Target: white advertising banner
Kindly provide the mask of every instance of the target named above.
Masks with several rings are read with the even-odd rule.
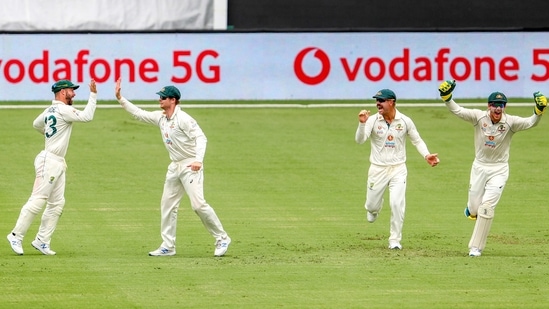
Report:
[[[123,94],[134,101],[156,99],[155,92],[165,85],[175,85],[182,90],[182,100],[280,100],[303,99],[321,100],[370,98],[379,89],[392,88],[400,99],[438,99],[437,86],[445,79],[457,79],[456,95],[463,98],[484,98],[493,91],[502,91],[509,97],[529,97],[537,90],[549,92],[549,45],[546,33],[517,32],[499,33],[225,33],[76,34],[0,34],[0,101],[49,100],[50,86],[57,80],[66,78],[85,86],[92,77],[98,83],[99,99],[112,100],[115,80],[121,75],[123,82]],[[87,91],[80,90],[81,96],[82,101],[87,97]]]

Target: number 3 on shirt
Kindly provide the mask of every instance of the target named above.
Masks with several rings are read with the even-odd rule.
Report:
[[[51,116],[47,116],[45,119],[46,126],[48,126],[48,120],[51,121],[49,125],[49,126],[51,129],[51,135],[49,132],[45,132],[46,139],[47,138],[49,138],[56,134],[57,130],[57,128],[55,127],[57,123],[57,120],[55,116],[53,115],[49,115]]]

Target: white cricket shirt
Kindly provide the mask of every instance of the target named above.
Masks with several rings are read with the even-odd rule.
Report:
[[[45,136],[45,150],[60,157],[65,157],[68,147],[72,130],[72,122],[88,122],[93,119],[96,106],[97,93],[91,92],[86,106],[84,110],[80,111],[72,106],[56,100],[52,100],[52,105],[44,110],[33,122],[33,127]]]
[[[387,166],[400,164],[406,162],[406,136],[409,136],[410,140],[424,159],[429,153],[427,146],[420,136],[413,121],[408,117],[396,110],[395,117],[389,126],[381,114],[378,113],[369,117],[365,123],[359,123],[355,136],[355,141],[360,144],[365,142],[369,137],[371,144],[370,163],[378,165]]]
[[[135,117],[137,120],[154,125],[159,127],[163,142],[169,154],[170,159],[175,162],[193,158],[196,161],[203,162],[205,154],[207,139],[197,122],[189,115],[176,106],[174,113],[170,119],[167,118],[163,111],[146,111],[139,108],[125,98],[123,96],[119,101],[123,108]]]
[[[542,117],[534,114],[529,117],[522,117],[510,115],[503,113],[501,119],[498,123],[492,123],[488,110],[469,109],[459,106],[455,101],[451,100],[445,104],[451,112],[460,118],[473,124],[474,130],[475,160],[482,163],[504,163],[508,162],[512,136],[517,132],[531,128],[537,125]]]

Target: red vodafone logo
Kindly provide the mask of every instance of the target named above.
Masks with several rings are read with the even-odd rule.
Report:
[[[331,66],[329,58],[327,54],[322,50],[318,48],[314,47],[309,47],[300,51],[297,55],[294,61],[294,71],[297,78],[302,82],[308,85],[316,85],[323,82],[328,76],[330,72]],[[305,72],[304,68],[304,62],[306,57],[312,57],[316,58],[319,62],[321,70],[315,75],[309,75]]]
[[[520,63],[518,58],[511,56],[495,57],[488,55],[465,56],[453,53],[450,48],[442,47],[428,54],[418,54],[409,48],[404,48],[399,52],[393,53],[389,56],[371,55],[365,56],[352,52],[352,57],[338,56],[341,51],[334,54],[327,54],[323,49],[316,47],[306,47],[299,51],[294,60],[294,73],[297,79],[304,84],[311,86],[318,85],[326,81],[331,73],[338,82],[353,82],[363,80],[374,82],[378,82],[386,79],[393,82],[423,82],[438,81],[450,78],[460,81],[493,81],[497,80],[512,81],[519,80]],[[549,79],[549,49],[534,49],[532,63],[542,75],[531,74],[531,81],[545,81]]]

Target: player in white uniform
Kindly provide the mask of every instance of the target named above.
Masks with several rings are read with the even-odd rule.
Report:
[[[158,91],[160,107],[163,111],[145,111],[137,107],[121,95],[121,80],[118,78],[115,89],[115,95],[122,107],[140,121],[154,125],[159,127],[162,139],[172,161],[168,167],[161,203],[161,237],[163,241],[158,249],[149,253],[150,256],[171,256],[176,254],[176,230],[178,209],[181,200],[185,193],[189,196],[192,208],[199,217],[207,230],[216,239],[214,256],[223,256],[226,252],[231,241],[214,210],[205,200],[203,192],[204,175],[203,170],[203,163],[207,141],[206,137],[196,121],[189,115],[179,108],[180,91],[174,86],[167,86]]]
[[[367,213],[367,220],[372,224],[376,219],[383,206],[383,197],[385,190],[389,188],[391,213],[389,244],[389,249],[402,249],[401,243],[406,203],[405,199],[407,175],[406,158],[406,137],[408,136],[413,144],[424,159],[433,167],[439,163],[438,154],[431,154],[419,134],[413,121],[396,109],[396,96],[391,89],[382,89],[373,96],[376,100],[378,113],[370,117],[370,111],[362,110],[358,114],[359,124],[355,136],[355,141],[361,145],[369,138],[371,143],[370,165],[368,173],[366,201],[365,206]]]
[[[73,122],[88,122],[93,119],[96,106],[97,91],[95,81],[91,80],[89,85],[90,91],[88,102],[83,111],[79,111],[72,106],[73,99],[76,95],[74,91],[80,87],[67,80],[60,80],[52,85],[52,91],[55,95],[52,105],[44,110],[33,122],[33,127],[45,136],[45,148],[36,157],[34,163],[36,176],[32,193],[26,204],[22,207],[19,217],[14,228],[7,238],[14,252],[19,255],[23,255],[22,241],[36,215],[46,206],[41,219],[41,223],[36,237],[31,244],[44,255],[53,255],[57,253],[50,248],[50,241],[63,210],[65,203],[64,193],[65,189],[65,172],[67,167],[64,158],[67,151],[72,130]]]
[[[481,255],[485,247],[497,204],[500,199],[507,180],[509,176],[509,167],[508,163],[511,140],[516,132],[528,129],[537,125],[547,105],[547,98],[539,92],[534,93],[535,106],[533,115],[529,117],[520,117],[506,114],[505,109],[507,102],[506,96],[500,92],[494,92],[489,95],[487,110],[469,109],[459,106],[452,98],[452,93],[456,85],[455,80],[449,80],[442,83],[439,87],[441,97],[450,111],[461,119],[471,123],[474,127],[475,158],[472,164],[467,205],[464,211],[466,217],[472,220],[476,220],[475,225],[469,244],[469,256],[477,257]]]

